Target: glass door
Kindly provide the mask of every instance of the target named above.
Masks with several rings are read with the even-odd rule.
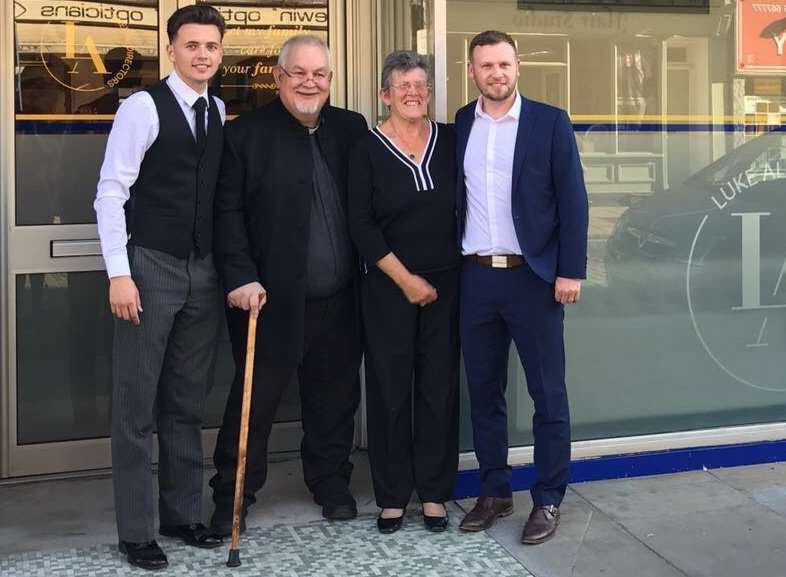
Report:
[[[105,144],[118,103],[134,91],[157,82],[159,75],[159,23],[162,15],[157,0],[126,2],[90,2],[19,0],[14,2],[10,51],[3,47],[4,59],[13,59],[13,135],[4,140],[13,143],[7,167],[13,176],[7,194],[8,241],[9,369],[9,474],[14,476],[103,467],[109,465],[109,429],[112,322],[106,302],[107,288],[92,204]]]
[[[104,149],[115,111],[125,97],[154,83],[171,69],[165,54],[167,17],[178,7],[178,0],[15,0],[0,7],[4,29],[0,72],[3,76],[3,103],[13,97],[13,108],[5,106],[2,113],[14,116],[3,133],[2,194],[7,224],[6,264],[8,360],[7,421],[2,435],[6,444],[5,475],[14,476],[53,473],[108,467],[110,463],[109,439],[112,321],[107,304],[107,285],[92,206]],[[285,38],[301,30],[327,35],[331,15],[327,1],[269,2],[234,0],[209,2],[224,12],[229,26],[225,41],[227,56],[213,88],[227,103],[232,116],[274,97],[269,71]],[[219,343],[205,430],[205,453],[210,455],[233,371],[226,330]],[[271,442],[271,450],[297,450],[300,438],[299,401],[294,386],[281,406]]]

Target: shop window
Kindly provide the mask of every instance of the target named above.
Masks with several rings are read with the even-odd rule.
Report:
[[[512,35],[517,45],[521,78],[519,88],[522,93],[529,98],[546,102],[562,108],[567,108],[568,92],[568,58],[569,48],[567,38],[561,35],[554,36],[542,35]]]
[[[618,133],[619,152],[630,152],[659,153],[661,140],[658,133],[653,134],[648,125],[652,125],[660,111],[659,72],[660,68],[659,47],[656,42],[619,42],[615,47],[616,87],[616,102],[617,122],[625,127]]]
[[[376,18],[376,55],[375,70],[372,84],[374,92],[375,110],[374,123],[383,121],[389,114],[386,105],[375,95],[381,80],[381,74],[386,56],[396,50],[412,50],[427,57],[432,68],[430,82],[434,84],[433,57],[433,22],[434,4],[433,0],[375,0],[374,7]],[[434,113],[433,91],[429,109],[430,116]]]
[[[157,82],[159,76],[158,51],[158,0],[141,0],[132,4],[88,1],[50,6],[44,3],[19,0],[16,4],[26,10],[18,10],[14,21],[15,55],[14,101],[16,117],[16,225],[75,224],[96,222],[92,201],[105,145],[112,118],[121,101],[134,91]]]
[[[491,28],[506,31],[515,38],[522,63],[520,89],[524,95],[568,109],[574,126],[590,200],[588,268],[581,304],[566,311],[567,376],[575,440],[781,421],[786,402],[783,380],[786,339],[786,266],[782,240],[786,219],[786,153],[781,122],[786,109],[783,58],[776,55],[786,0],[774,0],[768,16],[742,1],[712,5],[701,1],[643,3],[631,11],[632,2],[597,3],[447,0],[447,118],[478,94],[466,76],[467,47],[474,34]],[[508,368],[509,436],[511,444],[530,445],[532,406],[526,391],[526,378],[512,348]],[[462,448],[472,449],[467,397],[462,398]],[[775,36],[760,33],[770,24],[780,26]],[[737,28],[749,31],[737,38]]]
[[[328,42],[329,15],[328,10],[328,0],[270,1],[239,2],[235,0],[198,0],[219,9],[227,22],[227,30],[223,40],[224,56],[219,73],[214,77],[211,88],[223,99],[227,107],[227,114],[233,116],[253,109],[274,99],[277,92],[272,73],[282,45],[291,36],[308,33],[319,37]]]

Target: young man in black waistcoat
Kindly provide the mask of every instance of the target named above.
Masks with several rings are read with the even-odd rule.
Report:
[[[112,452],[115,506],[120,550],[132,565],[148,569],[166,568],[167,558],[154,539],[154,495],[151,471],[153,430],[157,429],[159,444],[159,508],[160,534],[180,539],[190,545],[203,548],[219,547],[222,541],[202,524],[202,458],[201,429],[208,379],[223,309],[218,280],[212,257],[213,199],[223,145],[224,102],[208,95],[208,82],[220,67],[225,22],[217,9],[197,4],[179,9],[168,19],[168,54],[174,72],[161,82],[128,98],[118,109],[108,141],[95,203],[103,254],[110,282],[109,295],[111,311],[116,318],[113,349]]]

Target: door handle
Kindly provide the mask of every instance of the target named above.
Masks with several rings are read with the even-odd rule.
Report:
[[[50,257],[55,258],[79,257],[96,256],[102,256],[100,241],[97,239],[83,239],[79,240],[56,240],[50,241]]]

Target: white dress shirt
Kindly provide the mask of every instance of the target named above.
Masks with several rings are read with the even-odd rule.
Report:
[[[118,276],[131,276],[126,247],[128,238],[123,207],[130,197],[130,188],[135,183],[146,152],[157,139],[159,131],[159,120],[153,97],[145,90],[130,95],[119,107],[116,113],[108,140],[94,204],[97,215],[98,230],[107,273],[110,278]],[[216,103],[223,124],[225,117],[225,105],[219,98],[208,98],[207,88],[202,94],[196,93],[173,70],[166,81],[181,108],[195,138],[196,113],[192,106],[202,96],[208,103],[208,107]],[[206,131],[208,123],[208,114],[205,114]]]
[[[462,243],[462,253],[483,255],[522,254],[514,226],[511,205],[513,162],[521,108],[521,96],[517,93],[514,103],[508,112],[496,120],[483,111],[483,96],[478,99],[475,110],[475,118],[470,134],[464,158],[464,168],[467,204],[467,215],[464,237]]]

